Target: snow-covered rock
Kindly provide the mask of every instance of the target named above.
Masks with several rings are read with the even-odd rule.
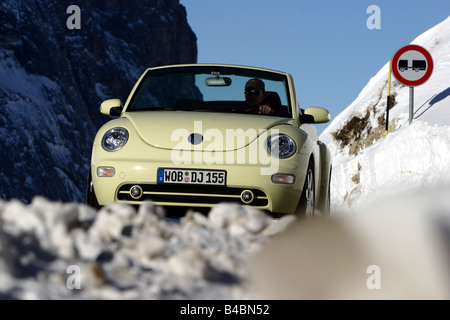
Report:
[[[17,199],[28,203],[37,195],[53,200],[68,202],[84,202],[93,139],[98,128],[110,118],[100,114],[99,107],[103,100],[113,98],[126,99],[136,81],[146,68],[160,65],[180,63],[195,63],[197,59],[196,37],[187,22],[186,10],[178,1],[154,0],[105,1],[80,1],[74,2],[49,0],[23,1],[9,0],[0,2],[0,105],[0,198],[7,200]],[[70,4],[78,5],[80,11],[81,29],[68,29],[65,22],[72,16],[66,12]]]

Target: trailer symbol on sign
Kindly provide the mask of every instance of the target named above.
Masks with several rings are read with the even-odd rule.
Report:
[[[392,60],[392,72],[398,81],[410,87],[417,86],[422,84],[429,79],[433,70],[433,62],[431,56],[426,49],[417,45],[407,45],[396,52]]]
[[[421,70],[426,70],[426,60],[412,60],[412,66],[409,66],[409,61],[407,60],[399,60],[399,62],[398,64],[400,72],[404,72],[406,70],[411,69],[416,71],[417,72]]]

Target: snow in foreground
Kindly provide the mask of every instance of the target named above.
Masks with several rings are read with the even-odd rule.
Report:
[[[97,213],[89,207],[83,205],[55,203],[37,197],[27,206],[18,201],[0,202],[0,299],[235,299],[246,297],[246,265],[250,254],[260,248],[270,235],[281,231],[292,218],[288,217],[275,223],[261,212],[250,208],[245,209],[232,205],[218,206],[210,212],[208,217],[192,211],[179,222],[165,219],[163,210],[149,203],[141,206],[138,212],[129,205],[115,204],[105,207]]]
[[[219,205],[211,211],[208,217],[192,211],[179,221],[166,219],[162,210],[149,203],[142,206],[136,212],[131,206],[116,204],[108,206],[97,212],[83,205],[56,203],[37,197],[27,206],[17,201],[0,202],[0,299],[132,299],[173,300],[320,299],[450,299],[450,203],[449,190],[436,190],[431,193],[416,193],[361,212],[336,215],[325,219],[297,220],[290,216],[274,221],[260,211],[229,204]]]

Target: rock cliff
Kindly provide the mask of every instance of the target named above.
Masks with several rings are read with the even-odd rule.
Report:
[[[52,200],[84,202],[86,178],[88,172],[93,138],[98,128],[109,119],[98,112],[101,101],[110,98],[120,98],[125,101],[133,85],[146,68],[159,65],[182,63],[195,63],[197,59],[196,36],[188,24],[186,10],[177,0],[75,1],[38,0],[34,1],[6,0],[0,4],[0,95],[0,198],[5,200],[18,199],[28,204],[36,194]]]

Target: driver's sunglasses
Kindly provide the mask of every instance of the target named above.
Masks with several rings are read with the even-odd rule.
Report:
[[[247,95],[254,95],[256,96],[260,94],[260,91],[258,90],[246,90],[244,93]]]

